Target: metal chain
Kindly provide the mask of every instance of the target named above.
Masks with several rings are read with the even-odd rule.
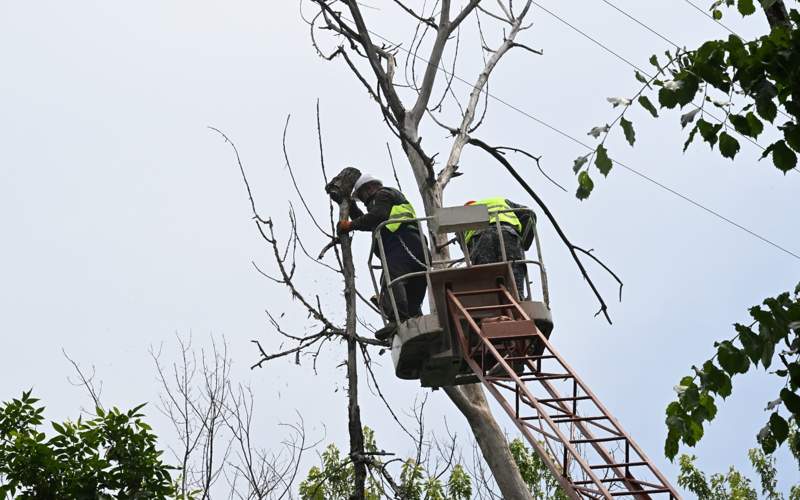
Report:
[[[396,234],[402,246],[410,257],[419,265],[424,269],[427,269],[427,265],[422,262],[420,262],[407,246],[404,240],[400,234]],[[424,247],[422,251],[425,251]]]

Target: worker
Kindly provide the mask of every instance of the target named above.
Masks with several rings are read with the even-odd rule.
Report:
[[[524,251],[529,249],[533,241],[533,226],[536,220],[532,211],[526,207],[501,197],[497,197],[473,201],[469,201],[464,205],[485,205],[489,209],[491,226],[484,229],[466,231],[464,237],[472,264],[483,264],[501,262],[503,258],[496,223],[499,218],[507,261],[524,260]],[[525,298],[526,290],[525,286],[527,272],[525,263],[520,262],[512,264],[512,268],[519,299]],[[504,212],[504,210],[521,209],[513,212]]]
[[[366,206],[367,212],[363,213],[354,201],[350,205],[350,219],[338,222],[337,229],[340,234],[354,230],[371,232],[382,223],[390,219],[409,219],[409,222],[395,222],[385,225],[380,232],[390,281],[406,274],[425,270],[424,242],[418,230],[414,208],[399,190],[383,186],[382,181],[369,174],[362,174],[354,184],[353,195]],[[421,306],[426,290],[426,279],[423,274],[400,281],[391,287],[397,308],[397,319],[385,286],[385,277],[381,277],[381,290],[379,303],[390,322],[374,334],[380,340],[387,340],[396,332],[397,322],[422,315]],[[380,257],[376,244],[372,249]]]

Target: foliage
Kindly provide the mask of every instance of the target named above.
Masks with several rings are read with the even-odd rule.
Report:
[[[527,448],[521,440],[518,438],[510,442],[510,450],[514,459],[518,466],[523,479],[530,489],[534,499],[562,500],[566,500],[568,497],[559,486],[557,481],[552,474],[547,468],[543,460],[534,452]]]
[[[695,494],[698,500],[758,500],[758,495],[748,479],[731,466],[727,474],[718,473],[711,476],[710,480],[706,480],[706,475],[694,466],[695,456],[682,455],[679,460],[680,472],[678,479],[678,484]]]
[[[383,481],[375,476],[383,468],[396,460],[385,463],[375,460],[370,465],[371,473],[367,482],[366,499],[377,499],[395,496],[408,500],[468,500],[473,498],[473,479],[462,464],[456,463],[438,475],[430,475],[422,464],[410,458],[402,461],[396,494],[390,495],[391,491]],[[348,500],[352,493],[354,469],[352,461],[349,457],[343,456],[335,444],[329,444],[321,456],[321,465],[312,467],[299,487],[300,498],[304,500]],[[564,500],[568,498],[560,488],[557,482],[539,456],[528,448],[521,439],[514,439],[509,445],[510,451],[533,497],[538,500]],[[364,427],[366,455],[380,456],[374,437],[374,430]],[[445,484],[441,478],[449,471],[449,476]]]
[[[792,9],[787,24],[775,23],[770,33],[751,41],[745,41],[733,34],[724,40],[710,40],[693,50],[666,51],[666,61],[654,55],[649,59],[655,70],[652,76],[635,71],[635,77],[643,85],[633,98],[607,98],[614,108],[620,106],[621,112],[611,124],[594,128],[588,133],[595,138],[603,137],[593,152],[576,160],[574,167],[578,180],[577,198],[584,199],[592,192],[593,184],[588,172],[592,157],[597,157],[596,167],[606,177],[610,170],[610,162],[599,159],[607,156],[605,142],[611,129],[618,123],[628,143],[633,147],[635,140],[634,126],[626,114],[636,102],[655,118],[658,113],[648,94],[664,109],[688,109],[679,117],[682,129],[691,124],[684,147],[684,152],[698,135],[712,149],[716,146],[723,157],[733,160],[741,150],[740,139],[753,140],[763,135],[773,141],[765,147],[761,159],[771,156],[773,164],[784,173],[796,167],[800,144],[800,40],[800,13]],[[744,17],[756,12],[755,0],[716,0],[712,6],[713,16],[718,19],[722,17],[721,4],[735,5]],[[766,0],[759,2],[765,10],[775,4],[775,0]]]
[[[169,467],[161,461],[161,451],[156,449],[156,437],[142,418],[141,405],[127,412],[122,412],[116,408],[105,411],[98,407],[95,416],[88,420],[51,422],[56,435],[48,439],[39,429],[43,422],[44,407],[36,404],[38,400],[29,391],[23,393],[21,398],[5,402],[0,407],[0,498],[11,497],[20,499],[71,498],[97,498],[110,497],[122,499],[165,498],[175,494]]]
[[[678,453],[679,441],[692,447],[703,437],[703,423],[713,421],[717,412],[717,397],[726,398],[732,394],[732,379],[737,374],[745,374],[751,367],[758,368],[759,364],[768,371],[776,357],[781,365],[771,373],[781,381],[775,399],[766,403],[766,410],[771,412],[766,425],[758,432],[757,439],[765,453],[772,453],[778,445],[788,440],[794,448],[798,447],[797,441],[800,437],[797,433],[790,433],[790,422],[800,419],[800,396],[797,391],[800,386],[800,283],[792,293],[786,292],[774,298],[764,299],[762,306],[751,307],[749,312],[754,321],[748,326],[738,323],[734,325],[736,336],[729,340],[715,343],[717,351],[712,358],[704,362],[701,368],[693,366],[694,376],[685,376],[676,387],[677,400],[670,403],[666,409],[668,433],[665,445],[665,453],[671,460]],[[782,415],[782,411],[786,412],[788,419]]]
[[[321,466],[315,466],[310,469],[306,479],[300,483],[299,492],[301,500],[346,500],[351,497],[354,480],[354,465],[351,458],[343,456],[335,444],[329,444],[321,456]],[[419,500],[423,498],[430,500],[469,500],[472,494],[471,478],[459,463],[450,470],[450,474],[446,487],[439,477],[426,476],[423,466],[412,459],[406,459],[401,466],[400,481],[397,485],[399,494],[402,498],[410,500]],[[372,474],[368,477],[365,491],[367,500],[375,500],[390,497],[382,480],[373,475],[386,465],[376,460],[370,466]],[[377,447],[373,430],[364,426],[364,453],[369,456],[376,456],[380,454]]]
[[[732,466],[726,474],[716,473],[707,479],[706,474],[697,468],[695,464],[696,457],[684,454],[679,457],[680,472],[678,478],[678,485],[692,492],[699,500],[758,500],[758,495],[750,480]],[[762,497],[766,500],[784,500],[784,495],[777,490],[777,471],[775,467],[775,459],[771,455],[765,454],[760,449],[754,448],[748,451],[749,460],[754,470],[758,475],[760,480]],[[800,500],[800,486],[795,485],[791,487],[789,494],[789,500]],[[793,450],[796,459],[800,456]]]

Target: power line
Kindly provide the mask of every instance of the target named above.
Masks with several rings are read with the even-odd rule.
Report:
[[[642,74],[648,78],[654,78],[648,72],[642,69],[628,59],[609,48],[609,47],[575,26],[562,17],[547,9],[538,3],[534,1],[533,4],[540,9],[592,42]],[[734,134],[756,146],[763,151],[765,147],[761,146],[757,141],[734,130]],[[719,123],[723,123],[723,121],[708,110],[703,111]],[[656,34],[670,43],[677,46],[677,45],[667,39],[647,26],[648,30]],[[645,27],[645,25],[625,12],[625,15]],[[691,103],[696,108],[701,108],[697,104]],[[623,12],[622,10],[614,6],[618,11]],[[611,5],[608,1],[607,4]]]
[[[600,0],[602,1],[611,7],[630,19],[661,39],[672,45],[677,49],[682,48],[677,44],[653,29],[614,4],[607,0]]]
[[[621,61],[632,67],[641,73],[648,76],[647,72],[639,67],[628,59],[613,50],[606,45],[591,36],[567,21],[563,18],[534,1],[531,3],[551,16],[555,18],[570,28],[614,56]]]
[[[738,34],[726,25],[717,19],[716,19],[711,15],[703,9],[690,0],[684,0],[687,4],[691,5],[694,9],[698,11],[706,17],[710,19],[719,25],[732,34],[740,38],[742,38]]]
[[[670,187],[619,161],[612,158],[614,163],[658,187],[665,190],[744,232],[793,257],[800,260],[800,255],[793,252],[761,235],[730,219]],[[594,148],[570,134],[537,117],[517,106],[505,100],[490,93],[485,88],[481,91],[496,101],[577,144],[589,150],[594,150]],[[370,34],[399,49],[411,56],[427,64],[431,64],[429,60],[413,52],[372,30],[365,28]],[[441,66],[437,65],[438,70],[463,84],[473,87],[475,86],[465,79]]]
[[[674,41],[660,33],[615,4],[608,0],[600,0],[619,12],[653,34],[680,50],[681,47]],[[701,10],[702,13],[725,28],[736,36],[741,39],[739,35],[720,22]],[[765,148],[752,139],[737,132],[737,135],[747,140],[758,147],[763,151]],[[778,113],[791,120],[795,119],[786,113],[782,109],[777,109]],[[791,170],[796,173],[800,173],[800,171],[796,167]],[[685,0],[696,8],[698,7],[688,0]],[[707,112],[711,116],[720,121],[719,119],[712,114]]]

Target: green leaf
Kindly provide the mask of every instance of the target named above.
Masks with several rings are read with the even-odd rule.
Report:
[[[714,419],[717,413],[717,408],[712,397],[708,394],[705,393],[700,395],[699,403],[701,408],[706,412],[705,419],[710,421]]]
[[[719,146],[722,156],[727,158],[734,159],[740,148],[739,142],[734,138],[725,132],[722,132],[719,137]]]
[[[723,15],[720,9],[715,9],[712,14],[713,18],[713,19],[718,21],[722,19]]]
[[[588,161],[590,154],[580,156],[574,160],[573,169],[573,171],[576,175],[581,169]]]
[[[761,362],[765,369],[769,368],[771,364],[773,355],[774,354],[775,344],[769,341],[763,342],[763,348],[761,356]]]
[[[612,167],[612,161],[608,156],[607,151],[603,144],[599,144],[596,150],[595,164],[600,172],[606,177],[610,171]],[[583,183],[579,178],[579,182],[583,185]],[[591,191],[591,186],[588,190]],[[588,173],[587,176],[588,179]]]
[[[578,181],[579,185],[578,189],[576,193],[576,197],[581,200],[588,198],[592,191],[594,186],[593,182],[589,175],[586,171],[581,171],[578,177]]]
[[[651,55],[651,56],[649,59],[650,64],[654,66],[658,69],[660,69],[660,67],[657,60],[657,56],[654,54],[655,55]]]
[[[757,438],[758,442],[762,445],[762,450],[767,454],[770,454],[774,452],[777,447],[777,443],[768,424],[758,433]]]
[[[763,99],[756,99],[756,109],[758,114],[764,119],[770,122],[773,122],[777,115],[777,107],[771,98],[767,98]]]
[[[737,6],[739,11],[743,16],[747,16],[755,13],[755,6],[753,0],[738,0]]]
[[[714,364],[712,360],[708,360],[703,364],[701,379],[703,391],[711,391],[715,392],[725,399],[730,395],[732,390],[731,381],[728,375],[727,375]]]
[[[665,88],[661,88],[658,94],[659,104],[663,107],[671,109],[676,107],[678,103],[678,99],[675,91],[670,90]]]
[[[769,421],[769,425],[773,435],[777,442],[781,444],[788,438],[789,432],[789,426],[786,420],[777,413],[779,412],[774,412],[770,417]]]
[[[705,141],[709,144],[712,150],[718,139],[717,135],[722,127],[722,124],[712,124],[702,119],[700,119],[697,124],[698,130]]]
[[[797,154],[787,146],[785,141],[781,140],[773,144],[772,153],[772,157],[774,165],[783,172],[787,172],[795,167],[797,163]]]
[[[635,132],[632,123],[623,117],[621,117],[620,123],[623,129],[625,137],[629,144],[633,146],[635,142]]]
[[[761,359],[763,350],[763,340],[750,328],[744,325],[738,324],[734,325],[745,352],[749,358],[753,363],[757,363]]]
[[[744,351],[737,348],[729,341],[723,341],[718,346],[718,357],[720,365],[729,375],[734,375],[738,373],[746,373],[750,363],[745,354]]]
[[[748,136],[752,136],[749,122],[745,116],[737,114],[730,114],[728,118],[731,123],[734,127],[736,131],[744,135]]]
[[[788,373],[790,380],[794,387],[800,387],[800,364],[795,362],[788,365]]]
[[[748,124],[750,132],[752,137],[757,138],[763,131],[763,124],[752,112],[748,112],[746,116],[746,120]]]
[[[697,386],[693,382],[687,386],[685,390],[680,394],[679,399],[683,408],[684,408],[688,411],[694,410],[698,406],[700,402],[700,394]]]
[[[637,70],[635,72],[635,77],[639,82],[643,83],[648,84],[648,79],[644,76]]]
[[[684,144],[683,151],[685,153],[688,148],[688,147],[693,141],[697,131],[698,131],[698,125],[696,124],[691,130]]]
[[[657,118],[658,116],[657,110],[647,96],[642,95],[638,99],[639,104],[652,114],[652,116]]]
[[[800,416],[800,396],[786,388],[783,388],[780,393],[781,400],[782,400],[789,411],[797,417]]]
[[[788,124],[782,127],[784,137],[788,146],[796,151],[800,151],[800,126],[793,124]]]

